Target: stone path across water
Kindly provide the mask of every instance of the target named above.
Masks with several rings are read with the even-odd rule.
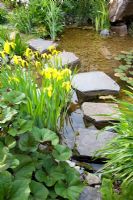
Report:
[[[86,102],[84,103],[83,103],[81,107],[84,114],[84,116],[85,120],[93,123],[98,127],[103,127],[108,125],[112,122],[116,122],[119,121],[118,105],[113,103],[96,103],[90,102]]]
[[[35,39],[32,39],[28,41],[29,47],[34,50],[39,51],[41,53],[47,52],[47,51],[50,46],[54,46],[57,47],[58,45],[58,44],[50,40],[46,40],[39,38]]]
[[[52,63],[57,62],[57,58],[58,59],[58,63],[59,65],[57,66],[62,67],[66,67],[64,66],[68,67],[67,66],[71,68],[72,69],[76,67],[80,66],[80,62],[79,58],[73,53],[64,51],[60,53],[58,53],[60,54],[56,56],[56,60],[55,58],[52,58],[51,61]]]
[[[78,129],[79,136],[78,134],[76,137],[76,147],[75,147],[78,152],[80,156],[91,156],[93,157],[96,152],[97,151],[104,147],[108,142],[116,136],[116,133],[110,132],[111,131],[107,131],[91,130],[86,128],[84,129]]]
[[[95,71],[93,72],[88,72],[76,74],[73,79],[72,84],[73,88],[77,91],[77,94],[79,98],[80,101],[80,98],[83,102],[94,98],[98,96],[106,95],[110,95],[112,94],[116,95],[119,93],[120,89],[119,85],[112,79],[106,74],[103,72],[99,71]]]

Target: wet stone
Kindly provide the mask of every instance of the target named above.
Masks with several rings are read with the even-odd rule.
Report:
[[[77,93],[79,100],[83,102],[95,98],[99,96],[106,95],[116,95],[119,93],[120,89],[119,85],[112,79],[106,74],[103,72],[99,71],[95,71],[93,72],[89,72],[76,74],[73,78],[72,84],[73,88],[77,91]]]
[[[87,173],[86,177],[85,178],[89,186],[90,184],[90,186],[93,185],[99,185],[101,182],[100,178],[94,174],[90,173]]]
[[[110,124],[110,123],[119,121],[119,114],[118,105],[113,103],[100,103],[84,102],[81,107],[83,112],[85,121],[88,122],[92,122],[95,126],[100,128],[105,127],[105,126]]]
[[[56,48],[57,45],[58,44],[50,40],[46,40],[39,38],[37,39],[32,39],[29,41],[28,42],[30,48],[34,50],[39,51],[41,53],[47,52],[48,48],[51,46],[55,46]]]
[[[78,152],[80,156],[92,156],[93,158],[94,154],[96,157],[96,151],[100,150],[102,148],[111,140],[116,136],[116,133],[111,132],[107,131],[91,130],[86,128],[86,129],[81,128],[79,129],[78,130],[78,135],[76,137],[76,147],[75,147]]]
[[[101,195],[97,188],[90,187],[86,187],[82,193],[81,194],[79,200],[101,200],[101,198],[102,200]]]
[[[64,66],[72,68],[79,67],[80,65],[80,61],[79,59],[74,53],[70,52],[62,51],[64,52],[59,53],[57,57],[56,55],[56,57],[51,59],[52,64],[56,63],[54,64],[56,65],[57,63],[58,61],[58,67],[66,67]]]
[[[120,25],[116,26],[111,26],[111,32],[116,34],[120,36],[126,36],[128,33],[127,25],[125,24],[122,25],[118,26]]]

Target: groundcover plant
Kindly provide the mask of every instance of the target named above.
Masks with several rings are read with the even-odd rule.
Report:
[[[70,158],[72,154],[69,148],[60,144],[59,125],[59,121],[65,114],[71,93],[71,71],[67,68],[63,69],[53,65],[51,58],[57,59],[58,51],[52,47],[49,49],[49,53],[41,55],[28,49],[24,52],[23,56],[14,55],[15,43],[7,40],[1,53],[2,60],[0,72],[0,200],[27,200],[36,199],[41,200],[48,199],[46,200],[64,199],[75,200],[79,198],[79,196],[83,189],[83,184],[81,183],[79,174],[75,169],[70,167],[66,162]]]

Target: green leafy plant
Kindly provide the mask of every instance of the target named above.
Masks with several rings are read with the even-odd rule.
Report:
[[[118,69],[115,69],[115,76],[119,77],[121,80],[125,81],[132,86],[133,86],[133,53],[132,51],[130,52],[125,52],[121,53],[117,58],[116,56],[116,60],[120,61],[123,64],[121,65],[120,65]]]
[[[122,188],[119,188],[119,191],[117,188],[117,192],[116,192],[114,187],[112,181],[109,179],[104,178],[102,182],[102,189],[101,187],[102,199],[105,200],[126,200],[124,199],[132,200],[132,196],[133,194],[132,190],[133,184],[132,184],[128,186],[124,184],[120,187]]]
[[[57,36],[58,33],[62,32],[63,28],[63,13],[60,5],[58,5],[56,1],[50,0],[48,6],[47,5],[46,21],[49,33],[52,39],[55,40]]]
[[[4,62],[1,67],[0,80],[0,194],[1,200],[21,199],[26,200],[32,199],[47,200],[62,199],[77,200],[84,187],[80,180],[80,176],[78,172],[67,164],[66,160],[70,159],[72,155],[71,150],[66,146],[60,145],[60,136],[58,130],[58,121],[66,112],[68,102],[71,91],[71,84],[70,80],[71,76],[71,72],[69,69],[55,68],[50,65],[50,58],[58,53],[52,46],[49,53],[41,55],[37,52],[34,52],[27,48],[22,58],[21,56],[14,55],[15,43],[6,41],[4,45],[4,51],[1,52]]]
[[[76,200],[83,188],[83,187],[80,181],[78,173],[65,162],[65,160],[69,159],[71,155],[71,151],[66,147],[59,144],[59,139],[56,133],[47,129],[41,129],[35,126],[30,116],[27,116],[22,112],[21,107],[24,107],[27,103],[25,94],[20,92],[12,91],[5,91],[1,93],[1,102],[0,107],[1,111],[0,120],[0,128],[1,126],[0,135],[0,182],[1,200],[8,199],[19,199],[21,198],[25,200],[36,198],[43,199],[53,199],[59,196],[68,199],[72,200]],[[14,131],[12,130],[12,126],[14,127]],[[42,149],[40,145],[44,146]]]
[[[33,29],[33,26],[32,17],[28,11],[29,10],[24,7],[18,7],[19,8],[16,8],[12,14],[11,13],[9,19],[11,23],[11,24],[15,25],[15,26],[20,32],[25,33],[31,33]]]
[[[103,179],[103,188],[102,186],[103,199],[107,199],[108,195],[110,200],[120,199],[124,200],[125,199],[132,199],[132,197],[133,193],[131,189],[133,185],[133,170],[132,172],[133,161],[132,156],[133,158],[133,102],[133,94],[132,89],[131,87],[131,91],[125,91],[131,101],[132,102],[120,101],[119,100],[120,112],[120,119],[119,117],[120,122],[114,125],[114,129],[117,134],[117,136],[102,150],[101,151],[101,156],[103,156],[107,158],[107,162],[104,167],[103,170],[103,177],[106,177],[111,180],[109,180]],[[118,190],[120,195],[114,193],[114,189]],[[120,184],[115,184],[118,183]]]
[[[1,8],[0,9],[0,24],[3,24],[7,22],[7,11],[5,9]]]

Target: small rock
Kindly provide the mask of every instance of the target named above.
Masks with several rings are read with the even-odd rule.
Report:
[[[102,200],[100,192],[99,193],[98,189],[91,187],[86,187],[82,193],[81,194],[79,200]]]
[[[128,34],[127,25],[125,24],[121,25],[115,26],[111,26],[111,32],[116,34],[120,36],[126,36]]]
[[[0,2],[0,8],[2,9],[6,8],[5,7],[4,3]]]
[[[80,66],[80,62],[79,58],[73,53],[64,51],[60,53],[59,52],[58,56],[55,57],[51,59],[52,64],[56,63],[54,64],[57,65],[57,59],[58,61],[58,67],[66,67],[64,66],[72,68]]]
[[[119,121],[119,118],[118,105],[113,103],[98,103],[86,102],[84,103],[83,103],[81,107],[83,111],[84,117],[86,121],[91,122],[95,124],[95,126],[102,127],[103,127],[110,124],[111,122],[115,122]]]
[[[32,39],[29,41],[28,42],[30,48],[34,50],[39,51],[42,55],[42,53],[47,52],[48,48],[51,46],[56,46],[54,47],[58,46],[57,43],[54,42],[50,40],[46,40],[39,38],[37,39]]]
[[[75,147],[78,152],[80,156],[88,156],[93,157],[94,155],[97,156],[97,154],[95,155],[96,152],[102,148],[112,139],[116,136],[116,133],[111,132],[107,131],[92,130],[85,128],[81,128],[77,130],[79,131],[77,132],[80,134],[76,136],[76,147]]]
[[[89,186],[94,185],[99,185],[101,182],[100,178],[97,176],[91,173],[88,173],[86,177],[86,180]]]
[[[76,90],[79,101],[82,102],[87,101],[91,99],[95,98],[99,96],[108,95],[116,95],[119,93],[120,89],[119,85],[116,82],[103,72],[97,71],[93,71],[95,72],[91,72],[79,73],[74,76],[72,82],[72,87]]]
[[[105,29],[101,31],[100,34],[102,37],[106,37],[110,35],[110,33],[108,29]]]
[[[112,59],[112,55],[110,51],[109,51],[107,47],[104,46],[100,48],[100,52],[105,58],[109,60]]]

